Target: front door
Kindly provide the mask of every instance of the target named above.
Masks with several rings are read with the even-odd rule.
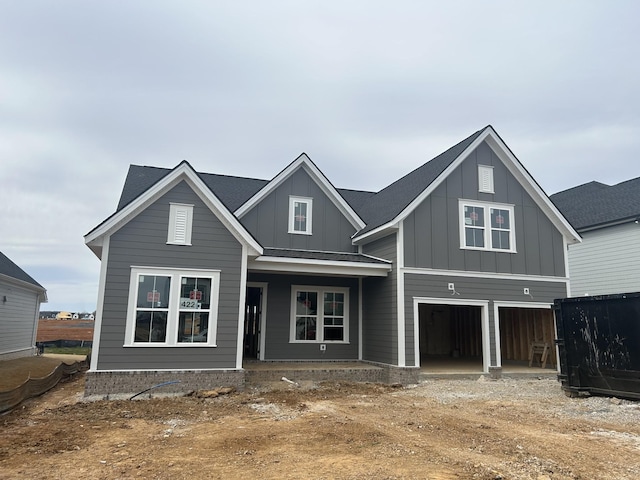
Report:
[[[247,287],[245,312],[244,333],[244,358],[258,358],[259,354],[259,342],[260,326],[262,295],[262,287]]]

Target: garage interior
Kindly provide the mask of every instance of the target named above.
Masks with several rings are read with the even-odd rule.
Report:
[[[555,330],[553,313],[551,309],[535,308],[523,308],[499,307],[500,342],[503,371],[507,372],[511,369],[524,367],[552,369],[556,368]]]
[[[483,371],[482,342],[482,314],[481,307],[438,304],[419,304],[419,334],[420,366],[423,371],[431,373],[475,373]]]

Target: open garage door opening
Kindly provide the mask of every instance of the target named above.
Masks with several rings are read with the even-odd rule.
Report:
[[[523,371],[529,371],[535,369],[555,370],[556,365],[555,331],[553,314],[551,308],[527,308],[502,307],[498,308],[500,336],[500,349],[502,369],[504,373]]]
[[[419,308],[419,336],[420,366],[425,372],[436,373],[477,373],[483,371],[482,308],[477,306],[434,304],[420,303]]]

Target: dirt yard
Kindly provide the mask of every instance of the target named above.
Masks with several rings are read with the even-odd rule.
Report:
[[[99,401],[88,403],[82,400],[83,377],[79,376],[0,418],[0,478],[5,479],[132,479],[284,478],[347,479],[640,479],[640,403],[600,397],[571,399],[564,396],[556,380],[432,380],[409,389],[365,384],[309,384],[298,387],[282,382],[267,387],[207,399],[194,397]]]
[[[59,340],[67,340],[92,341],[93,337],[94,321],[80,320],[60,320],[40,319],[38,325],[37,338],[37,342],[49,342]]]

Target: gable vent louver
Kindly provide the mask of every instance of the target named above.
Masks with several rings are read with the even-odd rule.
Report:
[[[492,166],[478,165],[478,174],[479,188],[479,192],[486,193],[494,193],[494,185],[493,168]]]

